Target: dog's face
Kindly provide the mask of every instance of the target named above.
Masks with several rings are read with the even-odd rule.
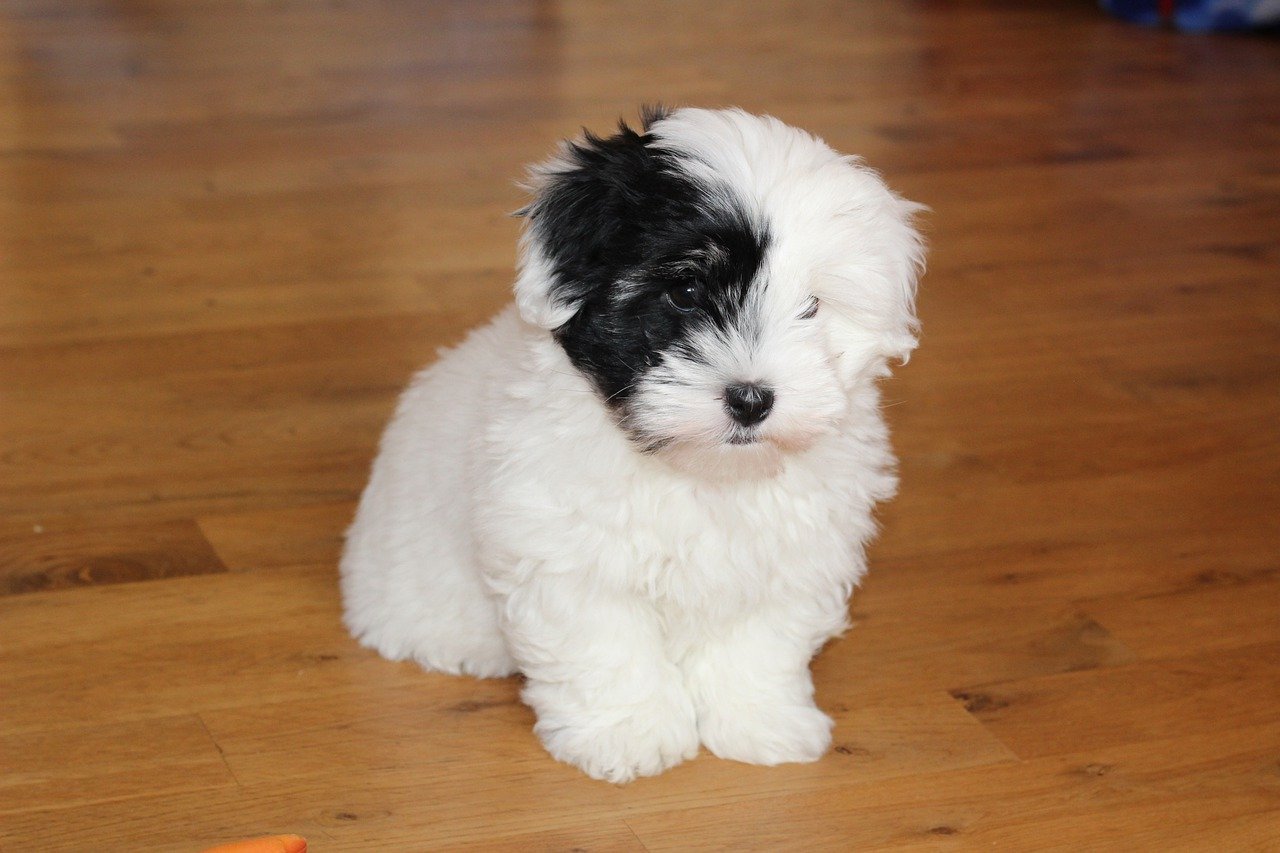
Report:
[[[778,454],[805,449],[844,418],[854,388],[885,373],[888,358],[905,358],[915,344],[913,299],[922,246],[909,220],[916,207],[891,194],[875,174],[802,132],[740,111],[683,110],[647,114],[641,130],[567,144],[560,156],[533,172],[535,198],[528,208],[517,299],[524,319],[551,330],[573,364],[590,379],[619,424],[641,450],[686,455]]]

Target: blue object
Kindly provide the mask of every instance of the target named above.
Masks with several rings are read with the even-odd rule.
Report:
[[[1280,0],[1101,0],[1101,6],[1118,17],[1136,23],[1151,26],[1171,23],[1181,30],[1191,32],[1233,31],[1251,30],[1280,24]]]

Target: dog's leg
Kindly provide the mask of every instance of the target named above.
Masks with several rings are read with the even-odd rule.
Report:
[[[723,633],[707,638],[682,662],[688,685],[696,706],[700,741],[713,753],[722,758],[763,765],[817,761],[827,750],[831,741],[832,720],[815,706],[809,662],[826,630],[812,632],[787,620],[785,612],[777,610],[755,614]]]
[[[644,602],[620,596],[606,598],[571,575],[550,575],[522,585],[511,593],[504,609],[504,627],[509,646],[528,682],[522,696],[538,715],[535,731],[554,758],[572,764],[594,778],[619,783],[658,773],[696,755],[699,743],[694,709],[678,668],[665,657],[658,617]]]
[[[464,520],[406,497],[415,493],[407,474],[423,467],[422,461],[380,457],[348,537],[341,563],[345,623],[360,642],[392,660],[413,660],[429,670],[482,677],[503,677],[516,672],[498,624],[497,603],[483,586]],[[430,474],[419,472],[422,481]]]

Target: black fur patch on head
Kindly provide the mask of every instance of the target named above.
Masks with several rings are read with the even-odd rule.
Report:
[[[525,210],[533,235],[552,268],[551,299],[576,308],[573,317],[553,333],[575,366],[591,379],[610,407],[624,409],[637,379],[660,361],[663,352],[683,349],[691,332],[708,324],[726,327],[737,319],[769,245],[768,231],[738,204],[726,186],[712,187],[689,174],[678,155],[656,147],[649,127],[669,114],[659,109],[645,112],[640,133],[621,123],[618,134],[604,139],[587,133],[582,141],[569,144],[563,167],[548,176],[535,201]]]

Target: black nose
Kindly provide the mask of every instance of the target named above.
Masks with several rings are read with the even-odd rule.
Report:
[[[729,385],[725,391],[725,406],[735,421],[745,427],[752,426],[764,420],[768,415],[774,402],[774,392],[766,387],[751,383]]]

